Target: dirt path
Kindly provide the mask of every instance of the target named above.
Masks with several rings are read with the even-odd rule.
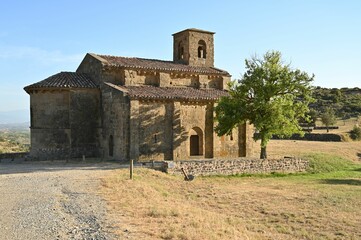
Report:
[[[93,164],[35,163],[9,164],[0,163],[0,239],[7,239],[92,239],[96,240],[101,239],[118,239],[115,235],[111,233],[114,222],[106,212],[106,203],[97,193],[101,178],[106,174],[120,166],[115,164]]]

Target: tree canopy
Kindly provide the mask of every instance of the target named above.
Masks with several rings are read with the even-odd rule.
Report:
[[[347,119],[351,117],[356,117],[361,115],[361,89],[356,87],[354,88],[343,88],[339,89],[333,88],[332,89],[328,88],[316,87],[313,91],[312,97],[317,100],[309,105],[310,109],[314,109],[319,113],[317,117],[321,117],[321,114],[329,107],[335,111],[335,115],[343,119]]]
[[[329,127],[335,124],[337,119],[336,118],[334,110],[330,107],[327,107],[323,113],[322,112],[321,119],[322,123],[326,126],[327,132],[329,132]]]
[[[232,129],[246,122],[254,125],[258,132],[255,136],[255,140],[261,140],[261,158],[267,158],[266,149],[267,144],[274,133],[281,137],[291,136],[294,133],[304,134],[298,123],[299,118],[308,119],[307,113],[309,112],[308,105],[312,101],[311,92],[312,88],[310,84],[314,80],[308,74],[297,69],[292,69],[289,64],[284,64],[281,57],[281,53],[277,51],[269,51],[262,58],[254,57],[245,60],[246,70],[241,80],[230,82],[229,96],[221,98],[215,109],[218,124],[215,129],[216,132],[219,136],[231,133]]]

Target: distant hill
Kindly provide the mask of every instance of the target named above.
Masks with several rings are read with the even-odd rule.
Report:
[[[0,132],[2,131],[6,131],[6,130],[10,131],[29,130],[30,124],[30,122],[25,122],[23,123],[10,123],[0,124]]]
[[[28,109],[23,109],[25,110],[7,111],[0,111],[0,124],[12,124],[25,123],[30,122],[30,114]]]
[[[320,113],[322,113],[326,107],[330,107],[334,109],[337,116],[341,118],[357,117],[361,115],[361,89],[357,87],[355,88],[343,88],[339,89],[335,88],[326,88],[316,87],[313,92],[313,96],[317,102],[310,104],[310,108],[315,110]]]

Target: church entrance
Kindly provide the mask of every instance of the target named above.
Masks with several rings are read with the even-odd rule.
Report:
[[[197,135],[191,135],[190,138],[190,155],[192,156],[199,155],[199,136]]]
[[[202,156],[203,154],[203,134],[201,129],[197,127],[196,127],[192,129],[189,134],[190,134],[189,142],[190,152],[190,156]]]

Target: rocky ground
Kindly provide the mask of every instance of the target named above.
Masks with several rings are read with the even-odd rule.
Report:
[[[0,239],[92,239],[96,240],[105,239],[117,239],[117,236],[112,233],[115,220],[110,217],[106,210],[106,203],[97,192],[100,185],[100,179],[114,169],[120,166],[114,163],[99,163],[95,164],[85,163],[75,163],[71,164],[63,162],[35,163],[7,163],[1,162],[0,167]]]

